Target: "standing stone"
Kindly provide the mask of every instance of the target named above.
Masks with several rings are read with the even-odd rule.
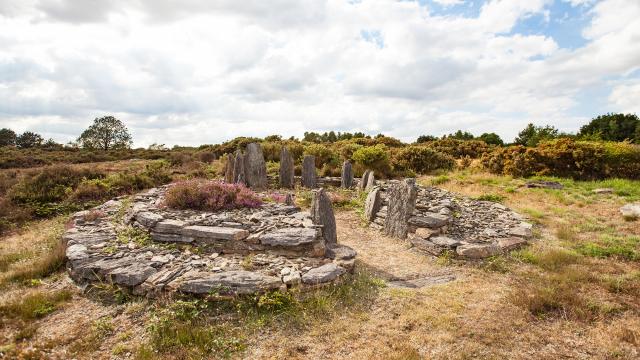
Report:
[[[241,151],[237,150],[235,157],[234,163],[233,178],[233,182],[236,183],[240,183],[244,184],[245,182],[245,176],[244,157]]]
[[[257,190],[266,189],[268,184],[266,166],[262,150],[260,145],[256,143],[251,143],[247,145],[244,158],[245,176],[245,181],[248,187]]]
[[[318,189],[313,192],[313,196],[310,213],[314,225],[322,225],[322,235],[327,245],[328,244],[337,244],[337,238],[336,223],[331,201],[330,199],[323,189]]]
[[[407,237],[408,229],[408,221],[414,210],[417,197],[417,190],[415,184],[415,179],[407,179],[389,187],[387,194],[388,201],[387,214],[384,226],[384,234],[403,239]]]
[[[380,209],[382,203],[380,193],[380,187],[375,187],[367,196],[364,206],[364,210],[366,218],[370,222],[375,219],[376,215]]]
[[[292,156],[287,147],[282,147],[280,155],[279,183],[281,188],[294,188],[294,161]]]
[[[367,182],[364,190],[368,192],[369,191],[375,186],[375,180],[374,171],[372,171],[368,174],[367,181]]]
[[[295,202],[292,194],[291,193],[287,193],[285,199],[285,205],[290,206],[295,206]]]
[[[302,176],[302,186],[308,188],[317,188],[317,178],[315,164],[315,156],[311,155],[305,155],[303,159]]]
[[[353,183],[353,177],[352,164],[347,160],[343,162],[342,170],[341,187],[344,188],[351,188]]]
[[[370,173],[371,173],[371,170],[365,170],[365,171],[363,174],[358,187],[359,187],[359,190],[364,191],[368,182],[368,178]]]
[[[225,182],[229,183],[233,183],[234,181],[234,176],[233,178],[234,172],[234,165],[235,161],[233,154],[228,154],[226,155],[225,178]]]

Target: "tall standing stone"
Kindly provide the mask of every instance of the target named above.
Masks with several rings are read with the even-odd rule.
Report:
[[[225,182],[229,183],[233,183],[234,181],[233,174],[234,176],[234,164],[235,160],[233,154],[227,154],[226,157],[225,173],[224,178],[225,178]]]
[[[294,161],[292,156],[287,147],[282,147],[280,155],[279,183],[281,188],[294,188]]]
[[[245,176],[244,157],[241,151],[237,150],[235,155],[233,175],[233,182],[236,183],[240,183],[245,184]]]
[[[376,182],[375,179],[375,175],[374,171],[371,171],[368,176],[367,178],[367,182],[365,186],[365,191],[369,191],[374,187]]]
[[[311,155],[305,155],[303,159],[302,170],[302,183],[303,187],[310,188],[317,188],[317,178],[315,164],[315,156]]]
[[[347,160],[343,162],[342,170],[341,187],[344,188],[351,188],[353,183],[353,177],[352,164]]]
[[[390,186],[387,192],[388,205],[384,228],[384,234],[403,239],[407,237],[408,229],[408,221],[414,210],[417,197],[417,190],[415,184],[415,179],[405,179],[405,180]]]
[[[364,210],[365,216],[369,222],[374,220],[382,204],[382,201],[380,193],[380,188],[375,186],[367,196],[364,206]]]
[[[358,186],[359,190],[364,191],[367,185],[368,181],[369,174],[371,173],[371,170],[365,170],[365,172],[363,174]]]
[[[323,188],[313,191],[313,197],[310,211],[312,220],[315,225],[322,225],[322,235],[327,245],[337,244],[337,236],[336,223],[331,201]]]
[[[258,143],[251,143],[247,145],[244,159],[245,177],[245,181],[248,187],[258,190],[266,189],[268,184],[266,166],[262,149]]]

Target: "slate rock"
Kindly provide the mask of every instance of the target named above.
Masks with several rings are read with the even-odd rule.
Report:
[[[333,263],[329,263],[319,267],[311,269],[302,275],[302,282],[306,284],[316,284],[325,283],[334,280],[339,276],[345,273],[346,271],[345,269]]]
[[[108,273],[108,275],[115,284],[132,287],[141,284],[150,276],[157,272],[157,270],[148,264],[137,262],[128,266],[116,268]]]
[[[341,187],[347,189],[352,187],[353,185],[353,172],[352,165],[350,161],[347,160],[343,162],[341,174]]]
[[[295,185],[294,180],[294,160],[292,156],[287,147],[282,147],[280,155],[279,181],[279,185],[283,188],[294,188]]]
[[[382,205],[382,201],[380,192],[382,191],[378,187],[372,189],[368,194],[365,201],[364,207],[364,211],[366,219],[370,222],[374,220],[376,216]]]
[[[219,292],[223,294],[250,294],[279,288],[282,284],[281,279],[273,276],[264,275],[256,272],[241,270],[235,270],[216,273],[201,273],[198,277],[185,280],[178,279],[178,290],[185,293],[202,294],[207,294],[213,292]]]
[[[391,186],[387,192],[388,204],[384,227],[384,234],[403,239],[407,237],[408,229],[408,221],[412,214],[415,206],[417,195],[417,190],[415,184],[415,179],[407,179]]]
[[[297,227],[295,228],[284,228],[263,234],[260,237],[260,243],[264,245],[288,247],[310,244],[316,241],[317,234],[315,229],[311,228],[301,228]]]
[[[408,220],[409,224],[413,225],[420,228],[438,229],[449,224],[451,220],[449,216],[437,213],[426,212],[421,216],[413,216]]]
[[[266,164],[261,146],[257,143],[249,143],[246,148],[244,159],[244,164],[245,172],[244,170],[245,184],[252,189],[257,190],[262,190],[267,188],[267,177]]]
[[[456,250],[457,254],[463,257],[474,259],[481,259],[500,254],[501,252],[500,247],[493,243],[488,244],[465,244],[457,247]]]
[[[187,226],[182,229],[182,234],[191,237],[214,240],[223,240],[236,241],[245,239],[249,236],[249,232],[243,229],[232,227],[206,226],[195,225],[191,226]]]
[[[336,222],[331,201],[324,189],[319,189],[314,191],[310,211],[313,224],[318,225],[322,225],[322,236],[327,244],[337,244],[337,233]]]
[[[305,155],[303,159],[302,170],[302,186],[306,188],[317,188],[317,178],[315,164],[315,156],[309,155]]]

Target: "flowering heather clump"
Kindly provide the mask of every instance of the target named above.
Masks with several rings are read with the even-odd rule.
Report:
[[[169,188],[166,194],[164,204],[169,207],[179,209],[189,209],[213,211],[225,209],[244,208],[244,207],[251,208],[259,207],[262,203],[261,199],[252,191],[244,186],[239,184],[230,184],[216,181],[196,180],[189,180],[180,182]]]
[[[270,200],[277,203],[285,203],[286,199],[286,194],[274,193],[270,195]]]

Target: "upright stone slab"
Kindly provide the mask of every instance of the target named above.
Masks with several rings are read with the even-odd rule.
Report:
[[[368,176],[367,178],[367,182],[365,187],[365,191],[369,191],[374,187],[376,182],[375,179],[375,175],[374,171],[371,171]]]
[[[407,237],[408,229],[408,221],[414,210],[417,197],[417,190],[415,184],[415,179],[405,179],[405,180],[390,186],[387,192],[388,205],[387,210],[387,214],[384,226],[384,234],[403,239]]]
[[[292,156],[287,147],[282,147],[280,155],[279,183],[281,188],[294,188],[294,161]]]
[[[234,183],[241,183],[245,184],[245,174],[244,157],[241,151],[237,150],[235,157],[234,163],[233,180]]]
[[[234,167],[235,159],[233,154],[228,154],[226,155],[225,178],[225,182],[229,183],[233,183],[234,181],[233,174],[234,176]]]
[[[344,188],[351,188],[353,183],[353,177],[352,164],[347,160],[343,162],[342,170],[341,187]]]
[[[265,162],[263,152],[261,146],[257,143],[251,143],[247,145],[244,158],[245,176],[245,181],[248,187],[257,190],[266,189],[268,184],[267,179],[266,163]]]
[[[376,215],[380,209],[382,202],[381,200],[380,189],[379,187],[374,187],[371,192],[369,192],[365,201],[364,208],[365,215],[369,223],[375,219]]]
[[[305,155],[303,159],[302,176],[302,186],[308,188],[317,188],[317,178],[315,164],[315,156],[309,155]]]
[[[367,185],[368,181],[369,175],[371,172],[371,170],[365,170],[365,171],[362,176],[362,177],[358,186],[359,190],[364,191]]]
[[[331,201],[330,199],[323,189],[314,190],[310,213],[312,220],[315,225],[322,225],[322,235],[327,245],[333,244],[337,244],[337,238],[336,223]]]

